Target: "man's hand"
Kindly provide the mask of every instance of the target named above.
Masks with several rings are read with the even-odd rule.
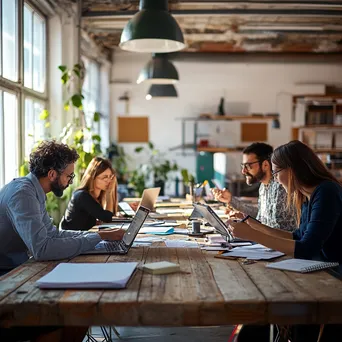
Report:
[[[215,200],[225,203],[230,203],[232,196],[232,195],[229,190],[226,189],[220,190],[216,188],[211,190],[215,198]]]
[[[117,240],[122,240],[125,230],[121,229],[117,229],[113,228],[115,229],[102,230],[98,231],[98,233],[100,236],[102,240],[112,240],[110,241]]]

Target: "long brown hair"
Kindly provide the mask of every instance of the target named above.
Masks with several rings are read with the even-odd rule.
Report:
[[[113,175],[116,175],[115,171],[112,166],[111,162],[109,160],[98,157],[94,157],[89,164],[81,180],[80,186],[77,188],[79,189],[88,191],[95,199],[94,192],[94,182],[96,177],[108,169],[112,172]],[[114,216],[117,212],[118,203],[117,192],[117,181],[116,177],[113,178],[114,185],[112,193],[107,195],[112,196],[113,202],[113,207],[109,209],[108,205],[105,191],[101,191],[98,200],[104,209],[108,210],[114,213]]]
[[[323,181],[328,180],[339,183],[339,182],[331,173],[311,148],[298,140],[294,140],[275,149],[271,159],[272,163],[276,165],[278,169],[290,169],[289,173],[287,193],[287,203],[289,207],[292,201],[297,213],[297,222],[300,222],[301,208],[306,199],[304,188],[308,188],[317,186]]]

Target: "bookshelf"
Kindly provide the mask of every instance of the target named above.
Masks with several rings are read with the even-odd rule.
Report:
[[[342,95],[303,95],[294,97],[294,124],[292,130],[292,138],[302,141],[311,147],[318,155],[321,159],[339,180],[342,181]]]

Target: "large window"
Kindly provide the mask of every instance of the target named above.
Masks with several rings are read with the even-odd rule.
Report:
[[[46,78],[46,18],[27,0],[0,0],[1,15],[0,36],[0,156],[0,187],[18,175],[20,163],[24,158],[28,156],[35,142],[43,138],[45,134],[45,124],[39,117],[47,101],[45,88]]]
[[[98,122],[94,122],[94,113],[99,112],[100,104],[100,69],[98,63],[95,62],[87,58],[83,58],[85,69],[85,77],[82,90],[84,97],[83,104],[86,123],[87,127],[91,127],[94,132],[99,133],[99,126]]]

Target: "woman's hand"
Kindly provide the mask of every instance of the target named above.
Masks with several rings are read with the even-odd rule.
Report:
[[[241,212],[234,210],[230,210],[232,211],[228,212],[228,218],[232,220],[239,220],[243,219],[246,215]]]
[[[251,231],[252,227],[248,224],[244,222],[235,222],[232,220],[228,220],[226,223],[230,232],[231,232],[233,236],[241,239],[252,240],[251,233]]]
[[[232,196],[232,195],[229,190],[226,189],[220,190],[216,188],[211,190],[215,198],[215,200],[225,203],[230,203]]]
[[[117,240],[122,240],[124,233],[125,235],[125,231],[124,229],[120,229],[112,228],[114,229],[109,229],[97,231],[100,236],[102,240],[112,240],[110,241]]]

